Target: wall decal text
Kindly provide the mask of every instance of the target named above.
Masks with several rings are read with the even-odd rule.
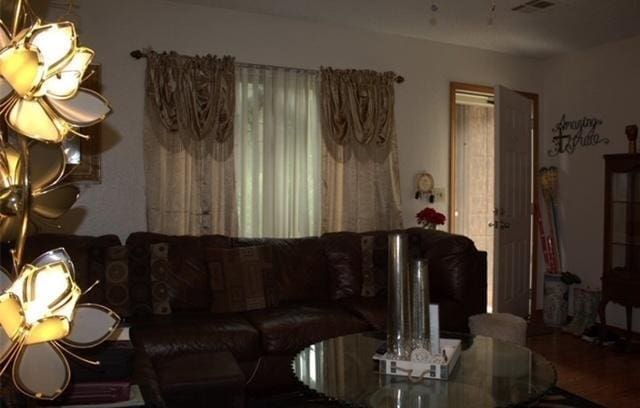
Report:
[[[551,131],[555,134],[552,139],[553,143],[553,148],[548,151],[548,155],[553,157],[564,153],[573,154],[578,146],[585,147],[609,143],[609,139],[600,135],[598,131],[599,126],[604,122],[596,117],[588,117],[586,116],[581,119],[575,120],[567,120],[564,113],[560,120]]]

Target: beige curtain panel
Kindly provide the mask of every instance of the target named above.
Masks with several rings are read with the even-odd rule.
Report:
[[[323,118],[322,193],[322,232],[386,230],[402,228],[401,202],[397,147],[394,118],[394,85],[395,74],[369,71],[335,70],[328,68],[321,71],[321,105]]]
[[[235,101],[234,95],[235,77],[234,58],[229,56],[219,57],[210,55],[193,57],[180,56],[174,52],[168,53],[157,53],[147,50],[147,93],[151,107],[155,109],[162,124],[170,131],[179,131],[184,135],[197,139],[214,140],[222,144],[232,138]]]
[[[394,114],[394,86],[396,74],[392,72],[379,73],[368,70],[341,70],[329,68],[321,68],[322,116],[323,131],[334,139],[338,144],[345,145],[354,142],[366,145],[373,143],[377,145],[385,145],[392,137],[395,131]]]
[[[212,234],[237,235],[237,213],[234,172],[233,117],[235,105],[234,90],[234,67],[232,58],[200,57],[184,57],[173,54],[158,54],[149,52],[147,64],[147,86],[144,121],[144,162],[146,183],[147,219],[149,231],[175,235],[193,235]]]

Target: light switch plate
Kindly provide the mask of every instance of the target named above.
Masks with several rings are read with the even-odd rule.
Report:
[[[445,200],[445,189],[443,188],[435,188],[433,189],[434,201],[437,202],[441,202]]]

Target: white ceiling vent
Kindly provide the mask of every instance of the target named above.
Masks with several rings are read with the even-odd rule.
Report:
[[[543,0],[532,0],[514,7],[510,10],[525,13],[532,13],[546,9],[555,5],[555,3],[549,1]]]

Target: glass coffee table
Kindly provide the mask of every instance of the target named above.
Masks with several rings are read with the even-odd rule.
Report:
[[[336,400],[352,406],[380,408],[475,407],[500,407],[535,402],[555,385],[557,376],[553,365],[543,357],[524,347],[481,336],[442,333],[442,338],[457,338],[462,340],[462,351],[460,359],[447,381],[428,379],[412,383],[407,377],[378,374],[377,362],[372,359],[373,354],[384,343],[385,335],[381,333],[362,333],[325,340],[306,348],[295,357],[292,363],[296,377],[308,388],[332,400]]]

